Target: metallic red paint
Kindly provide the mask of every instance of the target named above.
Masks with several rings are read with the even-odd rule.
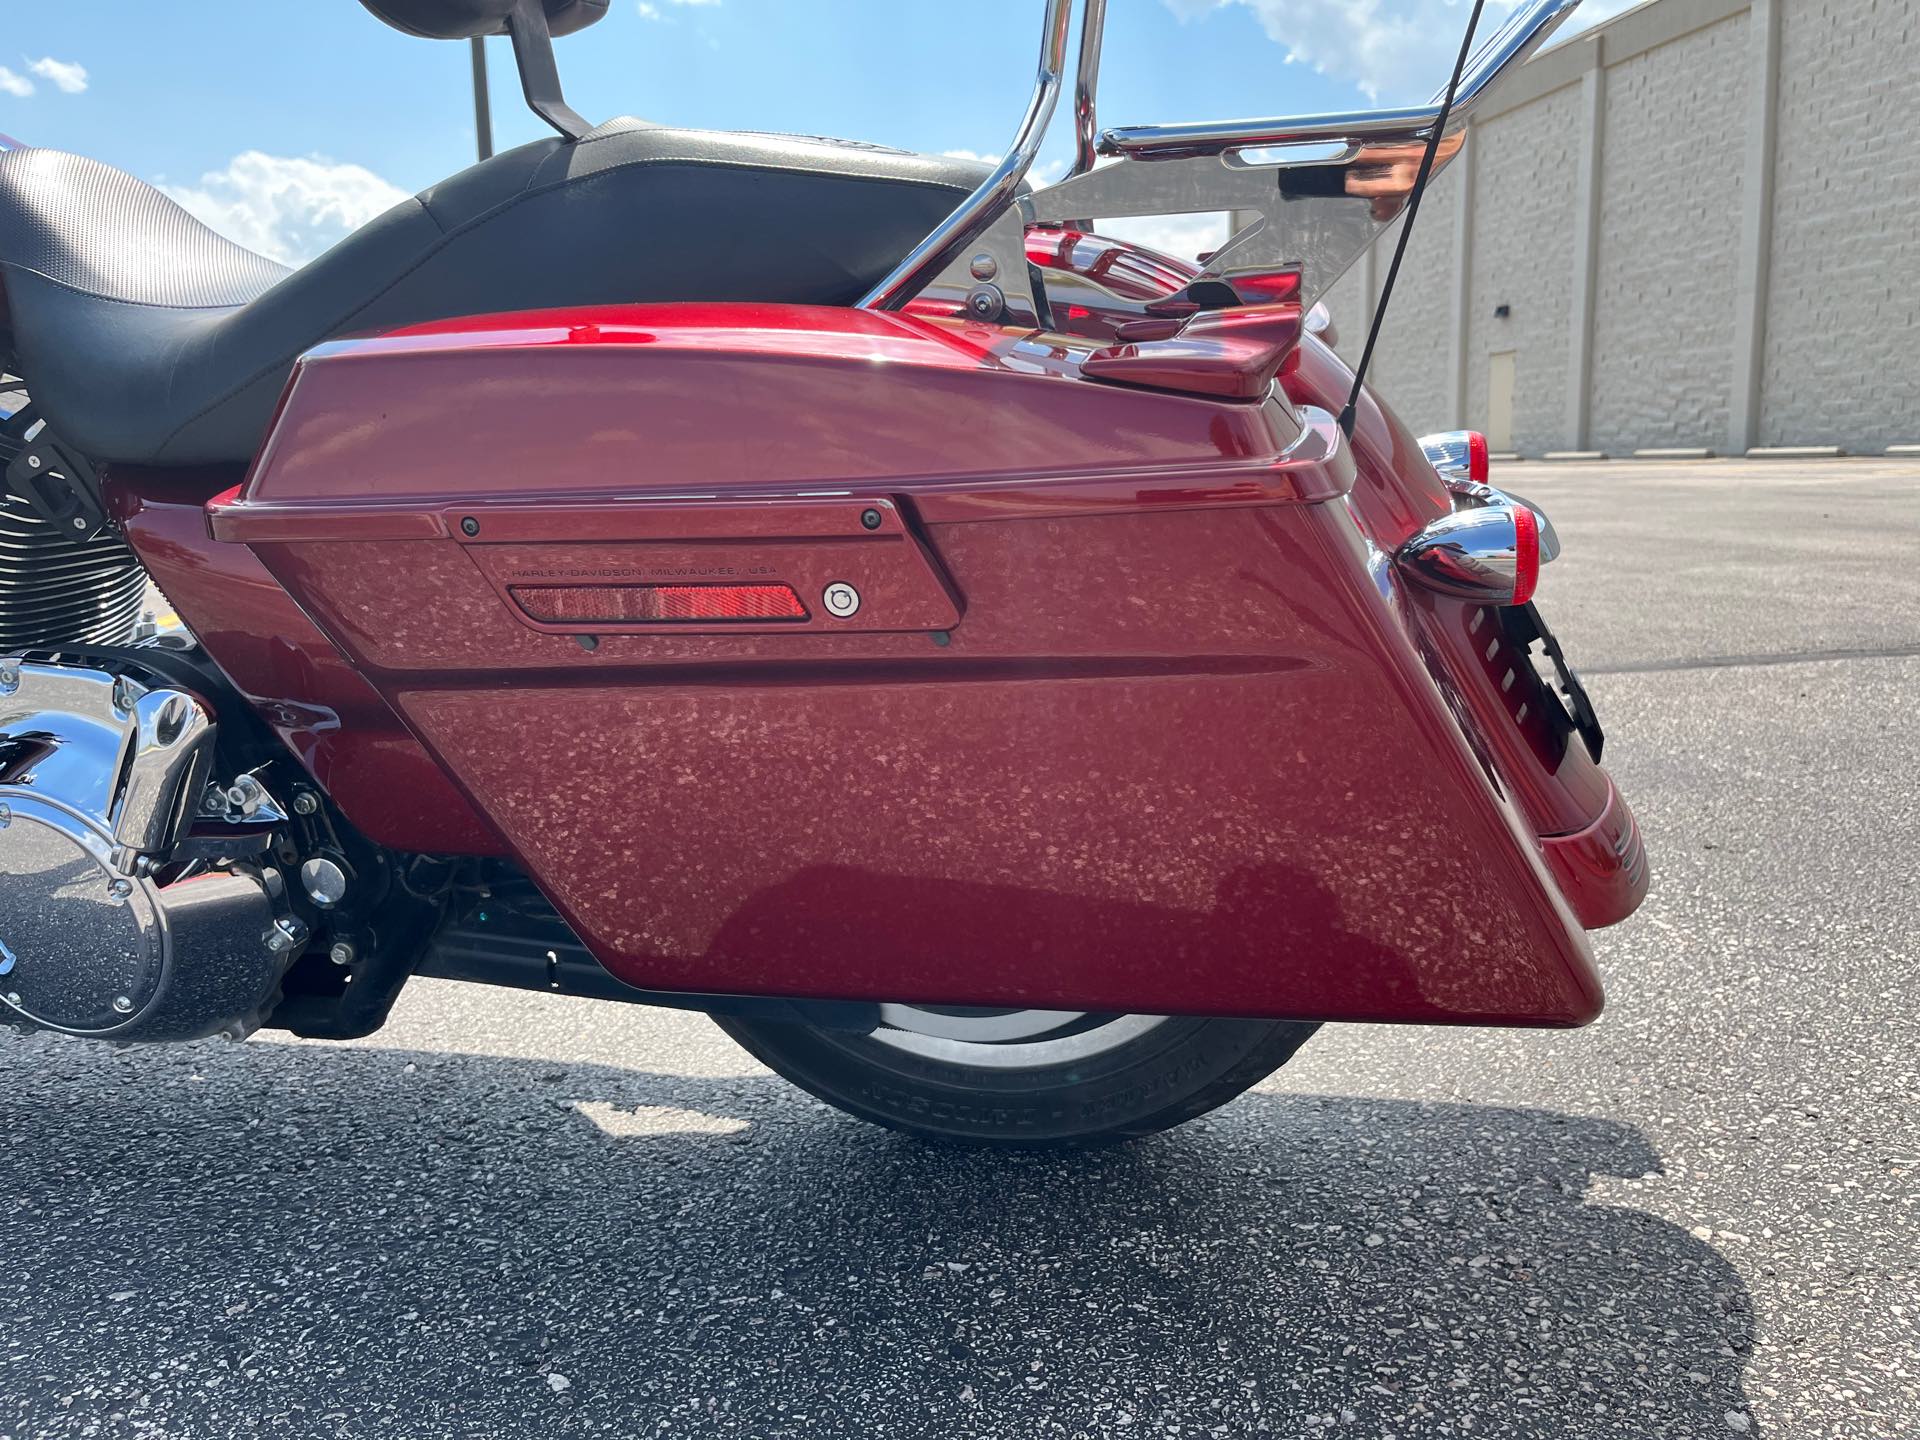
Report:
[[[1367,540],[1419,525],[1445,499],[1399,453],[1404,436],[1375,412],[1350,453],[1325,413],[1108,386],[1085,378],[1086,342],[866,312],[666,305],[462,323],[326,347],[298,367],[283,414],[242,496],[213,507],[215,533],[247,542],[434,753],[611,970],[648,988],[1330,1018],[1580,1024],[1600,1005],[1587,947],[1509,793],[1507,716],[1483,713],[1441,613],[1411,600]],[[842,525],[883,496],[947,578],[962,618],[947,629],[920,615],[902,630],[600,634],[592,651],[519,621],[482,567],[490,525],[513,514],[589,568],[636,563],[655,545],[761,553],[773,504],[824,503]],[[831,537],[780,533],[782,581]]]
[[[230,472],[145,471],[115,466],[106,477],[106,493],[115,519],[154,581],[236,688],[361,831],[377,843],[398,850],[468,854],[503,854],[499,836],[470,806],[372,688],[317,629],[246,547],[209,538],[204,502],[238,478]]]
[[[1119,329],[1119,343],[1094,351],[1082,362],[1082,374],[1094,379],[1225,399],[1254,400],[1267,396],[1277,375],[1295,358],[1303,319],[1297,304],[1278,304],[1200,313],[1180,323],[1171,333],[1163,333],[1161,322],[1134,322]],[[1142,333],[1151,324],[1153,333]]]

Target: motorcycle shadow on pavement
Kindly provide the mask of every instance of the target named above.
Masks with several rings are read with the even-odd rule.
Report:
[[[115,1416],[173,1435],[454,1436],[616,1434],[947,1436],[1715,1436],[1754,1432],[1741,1382],[1753,1317],[1744,1285],[1716,1251],[1666,1220],[1585,1197],[1594,1177],[1642,1177],[1660,1161],[1631,1126],[1541,1111],[1255,1091],[1209,1119],[1123,1148],[1059,1155],[984,1153],[928,1146],[846,1119],[765,1075],[712,1078],[433,1052],[256,1044],[117,1052],[34,1036],[0,1047],[11,1102],[0,1168],[9,1262],[0,1273],[10,1352],[0,1430],[51,1438]]]

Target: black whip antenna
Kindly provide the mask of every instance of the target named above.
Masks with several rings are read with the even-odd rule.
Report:
[[[1460,82],[1484,5],[1484,0],[1475,0],[1452,74],[1427,143],[1409,198],[1406,215],[1373,317],[1349,395],[1337,421],[1344,436],[1351,438],[1357,403],[1380,333],[1382,324]]]

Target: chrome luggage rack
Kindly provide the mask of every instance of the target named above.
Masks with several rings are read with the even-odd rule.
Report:
[[[1097,129],[1096,99],[1107,0],[1083,0],[1074,104],[1076,158],[1062,181],[1033,192],[1021,188],[1052,119],[1062,87],[1075,0],[1046,0],[1041,54],[1034,90],[1013,142],[988,178],[859,303],[864,309],[897,310],[922,297],[960,303],[976,318],[1013,324],[1039,324],[1044,314],[1029,282],[1024,233],[1030,224],[1082,230],[1105,218],[1229,212],[1235,228],[1227,242],[1206,261],[1205,274],[1230,281],[1234,276],[1294,271],[1302,304],[1311,305],[1405,207],[1442,108],[1439,96],[1428,106],[1285,118]],[[1459,150],[1473,113],[1504,76],[1536,51],[1575,9],[1580,0],[1529,0],[1470,57],[1433,160],[1435,173]]]

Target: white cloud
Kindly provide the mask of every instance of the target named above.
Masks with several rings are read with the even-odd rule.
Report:
[[[1217,250],[1229,237],[1229,220],[1223,212],[1164,216],[1100,218],[1094,227],[1099,234],[1125,240],[1189,261],[1196,261],[1201,253]]]
[[[195,186],[160,185],[161,189],[207,225],[245,246],[287,264],[301,264],[407,197],[407,193],[363,167],[314,157],[281,157],[250,150],[235,157],[225,169],[206,173]]]
[[[88,73],[85,67],[75,62],[62,61],[47,57],[30,62],[29,69],[63,93],[76,94],[83,92],[88,88]]]
[[[1583,0],[1559,34],[1563,36],[1602,22],[1650,0]]]
[[[671,23],[671,16],[650,0],[638,0],[637,11],[643,20],[659,23]],[[722,0],[665,0],[668,5],[679,8],[717,6]]]
[[[0,92],[20,98],[31,96],[36,91],[32,81],[4,66],[0,66]]]
[[[1181,19],[1192,19],[1234,3],[1253,11],[1269,38],[1287,48],[1286,60],[1353,84],[1374,101],[1392,104],[1424,102],[1445,85],[1471,8],[1462,0],[1165,0]],[[1484,39],[1502,24],[1518,0],[1488,0],[1477,34]]]

